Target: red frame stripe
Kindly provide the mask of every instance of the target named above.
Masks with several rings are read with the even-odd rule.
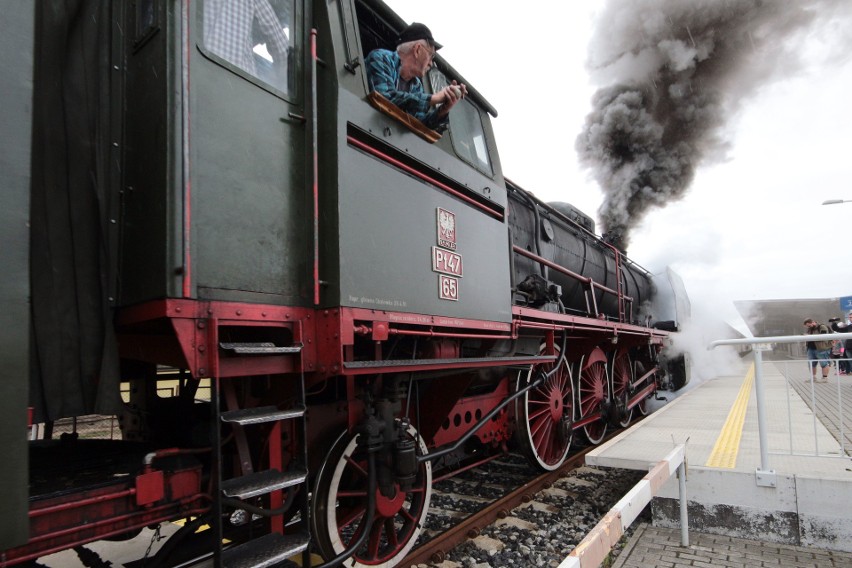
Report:
[[[372,155],[384,161],[413,175],[418,178],[447,192],[488,214],[498,220],[503,221],[504,214],[463,194],[459,191],[406,164],[351,136],[347,136],[348,143],[359,148]]]

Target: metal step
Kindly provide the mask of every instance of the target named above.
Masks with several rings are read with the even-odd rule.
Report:
[[[253,425],[297,418],[304,416],[305,412],[305,408],[298,408],[281,410],[273,406],[263,406],[265,407],[250,408],[228,411],[221,414],[221,421],[228,423],[235,423],[241,425]]]
[[[307,472],[303,470],[280,472],[274,469],[254,473],[244,476],[223,481],[221,485],[222,494],[230,498],[247,499],[303,483],[307,478]]]
[[[223,342],[219,344],[221,349],[232,352],[236,354],[247,355],[258,355],[295,354],[300,353],[302,349],[302,345],[288,346],[277,346],[271,342],[243,343]]]
[[[223,551],[222,556],[222,568],[264,568],[276,566],[289,558],[306,550],[309,544],[309,536],[304,533],[281,535],[277,533],[271,533]]]

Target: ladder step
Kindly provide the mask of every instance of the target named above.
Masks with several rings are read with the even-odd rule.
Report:
[[[221,418],[222,422],[235,423],[241,425],[253,425],[302,417],[305,413],[305,409],[301,407],[292,409],[281,410],[273,406],[263,406],[265,407],[250,408],[235,410],[222,413]]]
[[[227,568],[266,568],[275,566],[293,556],[306,550],[309,544],[309,536],[304,533],[299,533],[284,535],[276,533],[271,533],[228,549],[222,552],[222,567]]]
[[[241,499],[247,499],[303,483],[307,478],[307,472],[303,470],[280,472],[274,469],[254,473],[244,476],[223,481],[221,485],[221,491],[227,497]]]
[[[302,349],[302,345],[288,346],[277,346],[271,342],[245,343],[231,343],[221,342],[220,346],[223,350],[235,352],[235,354],[248,355],[279,354],[293,354],[300,353]]]

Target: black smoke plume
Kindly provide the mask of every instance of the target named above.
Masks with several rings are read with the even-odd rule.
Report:
[[[598,212],[607,240],[626,249],[630,232],[650,209],[680,199],[689,187],[699,165],[725,159],[726,147],[724,127],[743,101],[774,80],[787,77],[800,70],[808,56],[801,51],[808,34],[825,34],[821,39],[835,50],[839,58],[849,60],[851,0],[609,0],[599,15],[591,43],[588,66],[596,82],[602,85],[593,98],[593,108],[576,143],[581,165],[591,169],[605,196]]]

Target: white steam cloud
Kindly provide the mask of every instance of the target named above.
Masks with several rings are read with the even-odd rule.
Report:
[[[604,201],[598,213],[609,241],[626,249],[630,232],[650,209],[682,198],[693,180],[698,166],[725,158],[727,145],[724,128],[745,100],[771,81],[791,76],[801,69],[801,62],[808,56],[800,50],[808,34],[825,34],[826,43],[833,44],[839,57],[847,57],[852,39],[852,3],[848,0],[608,0],[600,15],[591,41],[588,67],[600,87],[593,99],[594,110],[587,116],[585,128],[575,143],[582,164],[592,171],[604,194]]]

